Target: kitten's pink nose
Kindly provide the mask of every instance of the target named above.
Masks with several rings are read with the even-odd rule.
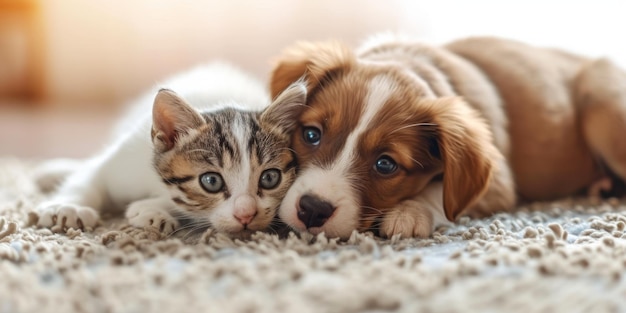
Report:
[[[243,225],[247,225],[251,223],[252,219],[256,216],[257,212],[256,202],[254,198],[248,195],[241,195],[236,198],[234,204],[234,212],[233,214],[236,220],[237,220]]]

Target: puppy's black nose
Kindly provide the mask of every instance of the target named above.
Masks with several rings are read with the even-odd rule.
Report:
[[[319,227],[323,225],[332,215],[335,209],[331,204],[315,196],[306,194],[301,197],[299,203],[298,210],[297,214],[299,219],[304,223],[307,228],[315,227]]]

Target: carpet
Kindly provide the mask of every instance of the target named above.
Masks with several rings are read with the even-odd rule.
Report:
[[[373,312],[626,312],[626,201],[622,199],[571,199],[520,206],[513,212],[479,220],[464,218],[452,227],[440,228],[428,239],[380,239],[368,233],[354,233],[350,239],[343,242],[319,236],[298,236],[290,234],[284,238],[260,232],[247,241],[233,240],[211,231],[194,235],[180,234],[166,239],[153,229],[133,229],[117,217],[106,218],[100,226],[89,233],[71,229],[61,233],[31,226],[35,217],[30,210],[44,197],[31,180],[32,163],[20,159],[0,158],[0,312]]]

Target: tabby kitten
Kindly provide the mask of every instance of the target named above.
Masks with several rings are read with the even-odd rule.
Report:
[[[261,84],[233,68],[223,64],[212,64],[183,73],[162,85],[177,91],[162,89],[142,99],[120,125],[116,140],[103,152],[93,157],[71,173],[50,200],[38,205],[38,226],[62,228],[91,228],[95,226],[102,211],[126,209],[126,216],[130,224],[137,227],[153,226],[165,233],[171,233],[179,227],[179,216],[191,221],[192,225],[210,226],[223,233],[239,237],[267,228],[273,220],[277,208],[295,176],[295,159],[289,147],[289,133],[295,125],[290,111],[304,104],[305,87],[297,83],[284,92],[270,105],[265,89]],[[152,119],[150,119],[150,103],[152,103]]]

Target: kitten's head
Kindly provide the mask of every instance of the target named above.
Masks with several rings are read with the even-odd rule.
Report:
[[[298,112],[305,100],[306,88],[300,84],[295,84],[282,94],[263,112],[246,111],[230,108],[204,113],[198,112],[172,91],[163,89],[158,92],[153,107],[152,139],[154,146],[154,166],[168,188],[172,199],[177,205],[176,209],[180,215],[190,220],[197,226],[211,226],[218,231],[237,237],[244,237],[255,231],[266,229],[275,217],[276,210],[296,175],[296,159],[289,148],[292,128],[296,125],[293,111]]]

